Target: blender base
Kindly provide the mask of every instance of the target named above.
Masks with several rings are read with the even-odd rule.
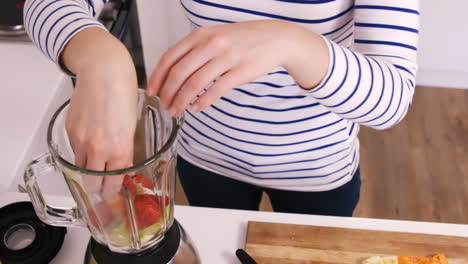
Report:
[[[92,238],[90,239],[85,256],[84,264],[131,264],[197,264],[201,263],[194,247],[190,239],[181,225],[175,219],[173,224],[167,231],[163,239],[155,246],[144,251],[133,254],[125,254],[112,252],[106,247],[98,243]]]

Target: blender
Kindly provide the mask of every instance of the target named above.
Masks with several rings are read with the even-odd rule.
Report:
[[[87,227],[91,235],[84,261],[85,264],[118,264],[123,263],[159,264],[174,263],[195,264],[200,263],[196,250],[182,227],[174,218],[174,201],[176,166],[176,152],[175,147],[177,132],[183,122],[183,118],[173,118],[159,106],[159,98],[147,96],[143,90],[138,90],[137,123],[134,138],[133,166],[124,169],[112,171],[94,171],[74,166],[75,156],[65,128],[65,122],[69,106],[69,101],[63,104],[54,114],[49,124],[47,135],[48,153],[33,161],[27,166],[24,175],[25,185],[37,215],[42,221],[49,225],[69,227]],[[37,177],[44,177],[53,171],[62,173],[76,205],[72,208],[60,208],[47,204],[40,189]],[[106,184],[114,188],[102,188]]]

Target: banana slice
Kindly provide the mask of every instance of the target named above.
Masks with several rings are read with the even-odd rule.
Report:
[[[363,264],[398,264],[398,258],[397,256],[393,256],[385,257],[376,256],[368,259],[364,260]]]

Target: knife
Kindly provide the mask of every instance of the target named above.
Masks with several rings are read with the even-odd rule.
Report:
[[[244,264],[257,264],[257,263],[246,251],[242,249],[238,249],[237,251],[236,249],[236,255],[241,263]]]

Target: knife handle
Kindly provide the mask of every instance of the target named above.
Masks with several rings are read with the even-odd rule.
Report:
[[[257,264],[257,263],[246,251],[242,249],[238,249],[237,251],[236,249],[236,255],[242,264]]]

